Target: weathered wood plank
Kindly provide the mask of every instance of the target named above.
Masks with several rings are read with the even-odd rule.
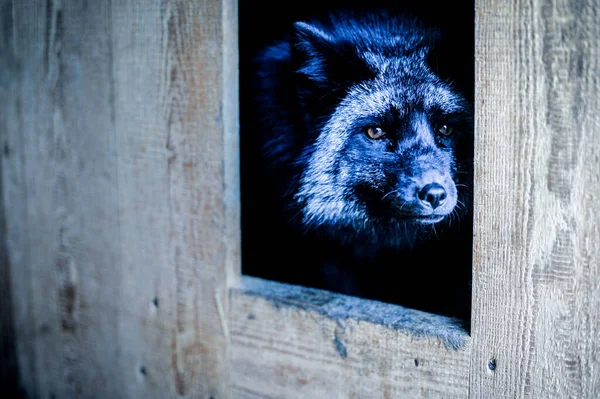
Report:
[[[25,160],[23,131],[24,103],[21,94],[24,90],[22,61],[28,49],[22,47],[25,41],[39,39],[39,31],[37,26],[19,26],[15,20],[19,17],[19,10],[12,1],[2,1],[2,47],[1,64],[2,88],[0,122],[0,134],[2,138],[2,176],[4,209],[3,210],[6,227],[6,243],[7,249],[6,264],[10,269],[7,273],[10,277],[10,285],[14,324],[15,348],[18,364],[19,383],[30,397],[37,397],[35,366],[35,343],[33,329],[33,315],[30,298],[31,292],[31,269],[29,259],[29,244],[27,214],[27,201],[25,183]]]
[[[26,243],[24,224],[25,211],[24,190],[22,183],[23,154],[16,149],[20,148],[20,103],[19,99],[20,81],[16,47],[17,41],[13,21],[13,5],[11,0],[1,0],[0,5],[0,113],[1,180],[2,208],[0,239],[0,247],[0,390],[16,395],[19,385],[33,387],[33,356],[31,335],[26,333],[31,315],[28,302],[19,301],[16,292],[22,295],[29,293],[30,271],[24,259]],[[8,218],[8,212],[16,216]],[[11,262],[15,269],[11,271]],[[28,391],[33,397],[34,391]],[[18,357],[21,361],[17,364]]]
[[[600,90],[600,4],[593,0],[574,1],[560,0],[502,2],[484,0],[477,2],[476,33],[476,185],[473,332],[473,353],[470,372],[470,392],[472,397],[600,398],[600,224],[600,135]]]
[[[4,194],[5,186],[3,182],[4,176],[2,172],[2,162],[0,161],[0,295],[0,391],[4,392],[11,397],[17,397],[19,388],[15,323],[13,303],[11,274],[7,244],[7,232]],[[8,148],[8,130],[12,135],[16,129],[14,125],[17,121],[13,99],[16,95],[17,86],[14,75],[18,71],[15,64],[12,34],[12,4],[4,0],[0,2],[0,109],[4,111],[0,113],[0,140],[5,149],[1,156],[6,158],[10,152]]]
[[[5,239],[6,235],[5,213],[3,212],[0,216],[0,323],[0,390],[10,397],[17,398],[19,387],[16,342],[17,338],[15,334],[13,310],[13,300],[11,282],[11,272],[9,264],[8,252]],[[4,209],[2,177],[0,173],[0,209]],[[8,92],[3,90],[5,82],[0,82],[0,99]],[[5,123],[0,120],[0,130],[5,129]]]
[[[449,318],[380,303],[297,286],[292,286],[244,276],[243,284],[231,290],[231,330],[233,389],[234,397],[247,398],[436,398],[467,398],[470,339],[466,332]]]
[[[20,104],[19,146],[14,151],[23,159],[22,182],[26,194],[25,217],[7,211],[8,224],[21,225],[27,240],[24,247],[10,248],[15,259],[22,250],[28,279],[15,285],[16,308],[24,305],[31,308],[31,317],[23,327],[25,337],[32,337],[34,377],[23,374],[28,392],[35,392],[36,397],[115,397],[118,384],[108,384],[120,378],[113,366],[117,352],[116,335],[117,313],[108,310],[116,307],[118,295],[112,282],[120,280],[118,253],[114,238],[117,234],[117,211],[115,151],[112,104],[109,38],[110,18],[108,2],[99,2],[86,4],[31,1],[13,3],[15,47],[19,61],[21,85],[16,101]],[[17,271],[17,265],[11,260],[12,271]],[[20,199],[13,198],[8,210]],[[32,361],[25,356],[24,363]]]
[[[128,310],[141,317],[122,317],[118,329],[122,357],[120,367],[127,384],[122,387],[122,396],[134,398],[203,397],[225,398],[230,396],[226,314],[228,310],[227,283],[233,281],[239,264],[239,220],[237,119],[237,18],[235,1],[165,1],[159,4],[136,0],[113,9],[113,68],[115,79],[115,121],[117,130],[119,202],[123,274],[121,296]]]
[[[32,397],[56,398],[69,397],[229,397],[227,336],[228,287],[239,274],[239,203],[237,124],[237,3],[233,1],[166,1],[159,4],[133,0],[90,2],[14,2],[9,17],[14,44],[10,54],[15,60],[18,80],[5,86],[16,95],[1,104],[6,114],[3,146],[12,155],[3,157],[2,167],[12,279],[19,364],[23,385]]]

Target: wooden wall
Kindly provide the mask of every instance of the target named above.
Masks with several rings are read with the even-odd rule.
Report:
[[[476,35],[476,145],[473,320],[470,389],[471,396],[481,398],[600,398],[600,31],[600,2],[593,0],[477,1]],[[487,366],[495,359],[495,371]]]
[[[2,167],[7,235],[12,282],[17,353],[22,386],[34,398],[112,398],[227,397],[229,389],[225,319],[229,307],[226,286],[239,269],[237,120],[236,1],[12,1],[4,0],[2,42]]]
[[[442,319],[365,302],[356,306],[352,299],[301,289],[292,290],[247,278],[240,283],[237,106],[237,2],[233,0],[114,0],[110,1],[0,0],[0,144],[4,247],[0,246],[0,384],[18,383],[30,398],[111,398],[348,397],[599,398],[600,389],[600,3],[594,0],[476,1],[476,188],[472,335],[468,337]]]

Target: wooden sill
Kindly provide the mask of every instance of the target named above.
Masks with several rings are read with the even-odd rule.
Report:
[[[230,313],[233,390],[236,395],[243,397],[317,397],[327,393],[326,397],[397,397],[401,395],[463,397],[467,396],[470,347],[470,337],[457,320],[399,306],[337,294],[326,291],[243,276],[241,282],[230,290]]]

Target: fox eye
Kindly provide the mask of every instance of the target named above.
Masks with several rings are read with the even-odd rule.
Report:
[[[438,132],[443,136],[448,137],[452,135],[453,133],[453,129],[451,126],[445,125],[443,125],[438,128]]]
[[[376,127],[369,127],[366,132],[369,138],[376,140],[382,138],[385,134],[385,133],[382,128]]]

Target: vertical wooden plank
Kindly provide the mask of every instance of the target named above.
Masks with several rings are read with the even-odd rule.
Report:
[[[1,0],[0,6],[0,145],[2,149],[0,161],[0,190],[1,196],[0,237],[2,241],[0,245],[0,390],[16,397],[20,385],[27,388],[31,397],[34,393],[31,343],[31,337],[25,334],[30,318],[30,309],[27,301],[19,301],[17,294],[28,295],[29,270],[22,256],[25,245],[25,230],[23,220],[25,208],[24,193],[22,185],[22,154],[18,151],[20,140],[20,104],[18,98],[20,80],[16,47],[15,27],[13,23],[13,5],[11,0]],[[10,205],[10,212],[17,218],[9,218],[7,204]],[[17,364],[17,357],[22,360]],[[15,266],[11,271],[11,264]]]
[[[8,256],[5,239],[6,235],[6,228],[4,211],[0,216],[0,325],[0,390],[11,397],[17,397],[19,388],[18,379],[18,372],[16,348],[16,338],[14,324],[12,291],[10,266],[8,260]],[[2,182],[2,177],[0,173],[0,209],[4,209]],[[3,93],[4,81],[0,85],[0,97]],[[4,123],[0,121],[0,129],[4,128]]]
[[[2,16],[4,29],[1,31],[5,39],[2,50],[2,59],[3,93],[2,100],[1,129],[3,153],[2,162],[2,170],[4,209],[6,228],[7,262],[10,269],[10,281],[14,319],[16,353],[20,383],[29,397],[38,397],[36,370],[36,334],[33,323],[32,278],[32,266],[30,260],[30,242],[27,206],[28,202],[25,169],[25,140],[24,136],[25,116],[31,112],[37,97],[24,102],[23,93],[27,90],[25,75],[37,75],[36,70],[41,64],[41,52],[36,44],[43,41],[44,21],[45,9],[31,11],[29,23],[34,21],[39,23],[23,24],[21,13],[22,9],[12,1],[3,2]]]
[[[15,337],[15,350],[18,361],[19,382],[29,397],[37,397],[35,365],[35,335],[33,329],[33,312],[31,304],[31,265],[29,261],[29,244],[27,216],[27,199],[25,183],[25,160],[23,131],[24,103],[21,97],[24,87],[23,79],[24,73],[23,59],[27,57],[25,53],[29,50],[35,53],[35,49],[23,47],[25,41],[39,37],[40,31],[38,25],[20,26],[16,20],[18,16],[18,9],[12,1],[2,1],[2,53],[1,60],[2,92],[0,120],[0,133],[2,137],[2,190],[4,205],[3,211],[6,225],[6,265],[10,268],[8,272],[11,292]]]
[[[482,0],[477,2],[476,23],[476,186],[473,327],[473,351],[470,374],[471,397],[486,398],[495,397],[600,398],[600,210],[598,206],[600,198],[600,104],[599,99],[600,14],[598,1],[545,0],[501,2]]]
[[[165,80],[161,73],[167,68],[166,54],[169,44],[165,39],[165,25],[164,16],[169,7],[155,3],[145,5],[138,1],[127,1],[113,7],[112,17],[114,30],[111,38],[114,50],[113,65],[115,92],[115,121],[116,127],[120,234],[118,238],[122,249],[123,278],[121,282],[122,304],[128,315],[123,314],[117,327],[121,350],[119,367],[127,384],[122,387],[122,397],[176,397],[175,383],[172,376],[170,334],[176,308],[173,304],[174,296],[171,291],[174,273],[169,254],[167,178],[163,165],[167,165],[170,154],[167,149],[165,111],[159,107],[166,97],[163,88]]]
[[[18,389],[18,374],[15,326],[14,327],[15,317],[13,313],[13,300],[11,282],[11,274],[7,244],[7,231],[3,180],[4,180],[2,161],[0,161],[0,391],[7,392],[9,396],[16,397]],[[0,0],[0,109],[4,111],[0,113],[0,148],[6,148],[0,155],[5,158],[10,154],[7,135],[15,135],[15,125],[18,120],[15,110],[13,97],[16,97],[17,85],[14,77],[17,72],[16,62],[13,45],[14,41],[12,21],[12,2],[7,0]]]
[[[221,81],[222,87],[222,102],[223,144],[224,149],[223,158],[224,180],[224,234],[223,238],[227,244],[225,248],[226,290],[239,282],[241,277],[241,215],[240,192],[240,126],[239,69],[239,33],[238,0],[222,0],[222,23],[223,35],[222,42],[223,60]],[[223,291],[220,295],[227,295]],[[226,350],[230,350],[229,344]]]
[[[109,42],[110,18],[110,2],[97,2],[26,1],[13,3],[14,47],[18,59],[20,88],[15,97],[17,128],[9,131],[9,155],[12,147],[20,165],[8,159],[4,188],[11,189],[13,179],[19,181],[23,188],[5,194],[8,235],[16,314],[19,339],[25,347],[19,354],[22,378],[29,394],[35,397],[51,398],[72,397],[116,397],[119,375],[113,367],[117,351],[116,333],[118,298],[118,286],[113,283],[120,280],[119,251],[115,244],[118,230],[117,219],[116,171]]]
[[[65,2],[54,0],[14,2],[2,21],[14,43],[2,48],[2,91],[10,97],[2,102],[3,149],[2,172],[9,253],[15,302],[16,351],[24,387],[32,397],[229,397],[228,363],[227,288],[239,275],[239,208],[237,106],[237,3],[233,1],[166,1],[159,4],[140,1]]]
[[[50,59],[48,35],[50,31],[50,11],[42,1],[25,3],[13,3],[13,15],[15,27],[16,47],[20,57],[21,77],[21,85],[18,97],[22,106],[21,127],[19,133],[20,146],[15,148],[22,158],[22,181],[27,202],[24,211],[24,226],[26,241],[23,251],[25,257],[26,267],[29,271],[28,289],[24,293],[22,301],[27,302],[31,313],[30,323],[24,326],[26,333],[32,337],[32,370],[36,396],[46,397],[56,393],[58,387],[62,382],[56,372],[59,368],[59,355],[60,325],[57,309],[57,301],[56,266],[54,260],[57,256],[53,240],[56,230],[52,218],[53,199],[47,193],[53,193],[52,187],[55,181],[53,174],[55,166],[49,158],[49,151],[54,133],[52,127],[50,95],[46,80],[50,67]]]
[[[2,104],[7,117],[3,120],[5,147],[16,154],[2,159],[8,240],[15,302],[17,349],[23,383],[31,397],[229,397],[228,363],[227,288],[239,275],[239,210],[237,106],[237,5],[236,1],[169,1],[151,4],[142,1],[62,2],[15,2],[9,20],[14,26],[13,54],[3,48],[2,53],[14,56],[19,78],[14,84],[4,77],[12,68],[3,64],[3,88],[16,95]]]
[[[237,26],[236,2],[231,0],[179,1],[171,0],[153,4],[137,0],[113,8],[114,71],[119,180],[119,205],[123,269],[122,298],[129,312],[139,317],[121,317],[119,328],[122,355],[121,368],[128,383],[122,388],[125,397],[206,397],[230,397],[227,348],[228,328],[225,317],[229,308],[226,288],[239,272],[239,211],[237,145]]]

